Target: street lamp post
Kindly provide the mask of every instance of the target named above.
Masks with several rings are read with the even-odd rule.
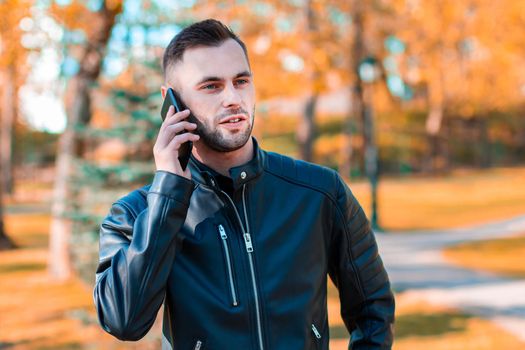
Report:
[[[380,71],[376,59],[372,57],[367,57],[359,64],[359,77],[361,81],[363,91],[362,96],[362,116],[364,141],[365,173],[369,181],[371,189],[371,225],[374,230],[379,230],[378,199],[377,193],[379,176],[379,162],[378,149],[375,135],[373,110],[372,91],[374,82],[378,80],[380,76]]]

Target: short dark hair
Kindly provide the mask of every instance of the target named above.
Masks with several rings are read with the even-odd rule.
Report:
[[[212,19],[208,19],[195,23],[185,28],[176,35],[175,35],[166,48],[163,57],[163,72],[165,79],[168,68],[178,61],[182,60],[183,55],[186,49],[198,46],[219,46],[225,41],[229,39],[235,40],[242,48],[248,62],[248,56],[246,46],[240,38],[229,28],[218,20]]]

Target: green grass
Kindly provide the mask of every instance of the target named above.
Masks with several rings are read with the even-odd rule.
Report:
[[[454,312],[438,312],[433,314],[415,313],[406,314],[397,316],[395,328],[396,338],[399,339],[411,336],[416,336],[433,337],[452,332],[465,332],[467,325],[467,320],[472,317],[465,314]]]
[[[511,277],[525,278],[525,265],[524,261],[525,253],[525,234],[518,237],[463,243],[445,250],[445,257],[455,263],[468,268],[483,270],[505,275]]]
[[[46,269],[46,264],[40,263],[22,263],[18,264],[14,264],[0,265],[0,274],[18,272],[22,272],[41,271]]]
[[[396,231],[401,230],[406,231],[426,229],[441,229],[480,224],[498,220],[506,219],[525,214],[525,187],[523,183],[525,176],[525,168],[502,168],[483,171],[458,171],[448,176],[438,177],[385,178],[380,181],[378,193],[379,225],[386,230]],[[351,181],[349,185],[365,211],[370,218],[370,191],[368,183],[361,181],[355,182]]]

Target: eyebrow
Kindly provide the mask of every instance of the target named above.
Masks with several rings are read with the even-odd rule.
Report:
[[[214,76],[207,76],[200,80],[195,86],[200,85],[206,82],[217,81],[221,81],[225,79],[220,77]],[[242,77],[250,77],[252,76],[251,72],[247,71],[243,71],[235,75],[234,79],[236,79]]]

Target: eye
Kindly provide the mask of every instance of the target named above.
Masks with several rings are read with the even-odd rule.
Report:
[[[215,83],[210,83],[212,84],[207,84],[203,86],[202,85],[202,89],[209,90],[213,90],[218,88],[219,86],[219,85]]]
[[[247,79],[239,79],[235,81],[236,85],[244,85],[249,83],[249,80]]]

